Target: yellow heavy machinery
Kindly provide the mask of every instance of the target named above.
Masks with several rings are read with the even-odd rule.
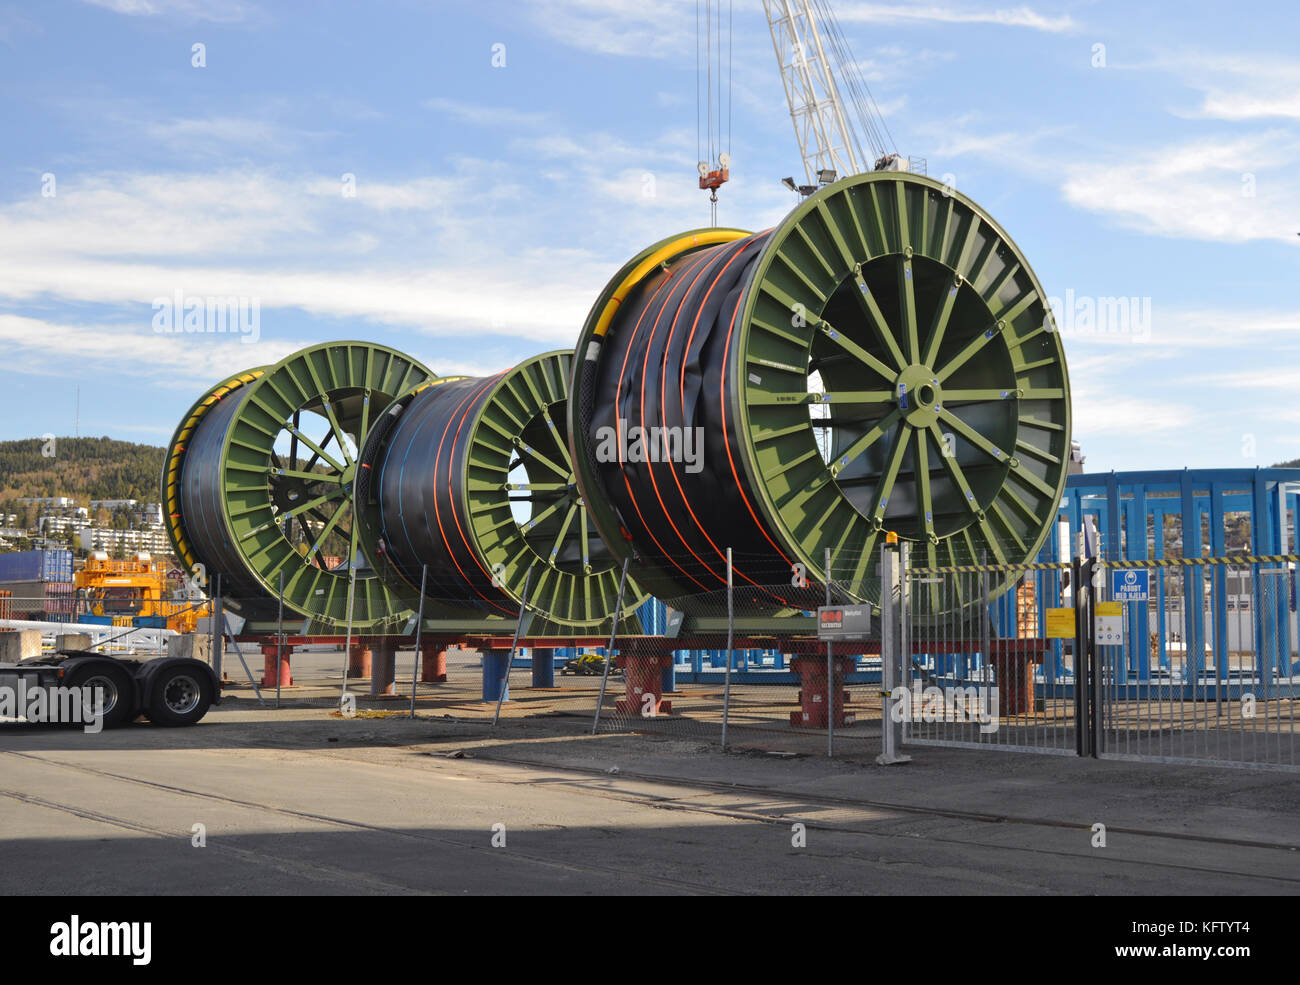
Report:
[[[173,581],[163,563],[142,552],[127,560],[110,560],[105,552],[97,551],[90,555],[83,569],[74,574],[74,587],[80,600],[84,601],[88,612],[77,617],[77,621],[126,626],[167,628],[181,633],[193,632],[199,618],[211,615],[211,603],[189,597],[191,593],[180,581]]]

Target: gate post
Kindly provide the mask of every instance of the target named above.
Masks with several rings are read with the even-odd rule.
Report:
[[[1095,643],[1094,620],[1096,594],[1099,590],[1095,583],[1099,574],[1098,559],[1092,556],[1084,560],[1081,569],[1081,578],[1079,595],[1081,610],[1081,623],[1082,663],[1087,669],[1088,700],[1089,710],[1087,717],[1088,741],[1088,754],[1093,758],[1098,758],[1103,744],[1103,711],[1104,687],[1103,658]]]
[[[902,579],[905,575],[900,570],[900,560],[895,544],[886,543],[881,550],[881,618],[880,622],[882,682],[882,753],[874,760],[879,766],[911,762],[911,757],[900,752],[902,737],[902,721],[894,721],[894,709],[897,703],[892,693],[901,683],[904,656],[900,629],[905,616],[901,603],[903,598]]]
[[[1081,593],[1083,562],[1076,554],[1071,560],[1071,593],[1075,616],[1075,631],[1072,647],[1072,654],[1075,678],[1074,691],[1074,711],[1076,734],[1076,755],[1087,758],[1091,753],[1090,693],[1090,662],[1087,658],[1085,642],[1085,612]]]

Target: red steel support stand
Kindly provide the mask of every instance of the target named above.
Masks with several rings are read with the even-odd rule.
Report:
[[[671,713],[672,702],[662,699],[663,670],[672,666],[672,653],[634,654],[620,655],[615,658],[615,665],[623,668],[625,681],[625,697],[616,702],[616,711],[649,717]],[[646,701],[646,695],[652,695],[652,701]]]
[[[370,695],[380,697],[396,697],[395,677],[396,669],[396,643],[389,641],[376,641],[370,644],[373,655],[373,666],[370,681]]]
[[[371,664],[372,654],[369,648],[360,644],[355,643],[349,648],[347,678],[365,678],[371,676]]]
[[[1032,653],[999,651],[995,649],[992,658],[998,692],[999,715],[1003,717],[1033,713],[1035,706],[1033,667],[1036,661]]]
[[[290,657],[292,653],[292,646],[284,645],[282,659],[277,659],[281,650],[275,643],[261,646],[264,658],[264,672],[260,687],[292,686],[292,678],[290,664]]]
[[[422,645],[421,662],[421,673],[420,680],[424,683],[443,683],[447,681],[447,653],[445,648],[438,644]]]
[[[791,669],[801,678],[801,690],[800,694],[801,710],[790,712],[790,722],[793,727],[824,729],[828,727],[827,706],[826,660],[824,656],[793,656],[790,661]],[[830,691],[835,696],[834,709],[836,727],[852,726],[856,720],[855,714],[845,712],[844,708],[849,699],[844,689],[844,676],[853,669],[854,659],[848,656],[836,656],[834,660],[834,680]]]

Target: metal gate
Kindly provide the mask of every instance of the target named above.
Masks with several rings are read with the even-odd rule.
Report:
[[[1070,592],[1070,566],[1053,564],[1000,565],[973,564],[944,567],[905,566],[902,578],[901,635],[903,662],[900,692],[894,694],[893,719],[902,723],[904,743],[1007,749],[1013,751],[1077,755],[1082,747],[1077,727],[1075,641],[1043,636],[1048,610],[1060,608]],[[979,602],[996,593],[1000,601],[990,606]]]
[[[1108,758],[1298,769],[1294,694],[1300,670],[1296,607],[1297,555],[1107,563],[1094,559],[1028,565],[974,564],[928,567],[909,563],[905,546],[889,609],[898,639],[890,660],[896,674],[887,687],[886,712],[902,742]]]
[[[1123,642],[1108,642],[1115,634],[1095,633],[1096,755],[1106,758],[1297,769],[1295,697],[1298,665],[1295,600],[1296,556],[1268,556],[1097,564],[1095,616],[1109,602],[1112,622],[1119,621]],[[1145,572],[1147,591],[1121,601],[1130,572]]]

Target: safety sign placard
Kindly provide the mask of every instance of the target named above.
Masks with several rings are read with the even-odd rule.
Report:
[[[1119,602],[1097,602],[1095,609],[1095,642],[1100,645],[1123,645],[1123,605]]]
[[[1114,601],[1147,601],[1149,593],[1149,569],[1120,569],[1111,571],[1112,597]]]
[[[1071,608],[1046,608],[1046,637],[1051,638],[1073,638],[1075,634],[1075,610]]]

